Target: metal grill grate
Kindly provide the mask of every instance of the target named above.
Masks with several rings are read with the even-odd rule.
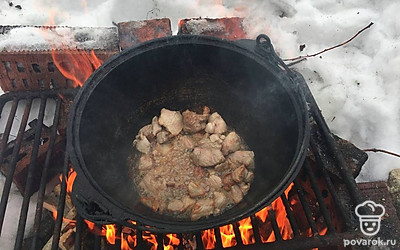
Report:
[[[281,234],[280,226],[277,220],[276,211],[272,208],[268,208],[268,215],[264,223],[257,215],[250,216],[254,238],[253,243],[245,246],[240,234],[238,221],[232,224],[237,248],[256,249],[264,248],[279,249],[298,249],[333,246],[340,246],[345,238],[353,238],[359,233],[355,232],[354,216],[349,208],[361,203],[362,196],[347,165],[345,160],[327,126],[306,84],[304,87],[309,105],[311,129],[311,140],[308,156],[301,172],[294,182],[293,187],[287,194],[282,194],[280,198],[286,213],[286,219],[292,231],[291,236],[285,239]],[[31,156],[27,171],[24,191],[15,244],[15,249],[41,249],[49,239],[41,238],[45,191],[49,172],[52,167],[51,160],[56,152],[55,147],[57,136],[63,136],[65,131],[66,118],[71,101],[77,90],[46,90],[34,92],[15,92],[6,94],[0,97],[0,107],[3,112],[6,102],[12,102],[0,143],[0,161],[3,165],[7,154],[11,154],[6,175],[6,179],[0,204],[0,230],[2,230],[12,182],[18,167],[19,155],[33,102],[36,98],[40,100],[38,116],[31,138]],[[97,234],[87,235],[87,227],[84,219],[77,215],[74,237],[75,250],[91,245],[96,249],[104,248],[121,249],[121,237],[126,241],[128,233],[135,233],[137,237],[136,248],[141,249],[149,247],[144,237],[150,229],[144,225],[128,223],[116,226],[118,236],[114,245],[108,244],[103,236]],[[51,241],[52,249],[58,249],[61,235],[65,204],[67,196],[67,182],[66,177],[70,169],[69,156],[65,153],[62,171],[61,189],[57,209],[57,217],[54,224],[54,231]],[[24,240],[24,233],[26,225],[29,203],[35,182],[35,176],[39,168],[41,170],[34,224],[30,240]],[[202,239],[202,232],[189,232],[184,234],[179,234],[180,244],[174,248],[183,249],[189,240],[194,240],[198,250],[206,247]],[[22,104],[24,110],[17,135],[13,142],[12,153],[9,152],[10,134],[18,106]],[[54,100],[56,106],[53,119],[53,124],[48,130],[43,123],[48,98]],[[38,159],[40,148],[44,145],[43,140],[45,129],[49,135],[48,143],[44,161],[39,164]],[[168,242],[165,234],[159,234],[155,229],[154,234],[159,249],[163,249],[164,242]],[[215,240],[215,249],[223,248],[220,232],[220,228],[214,228]],[[267,243],[264,236],[266,227],[273,232],[275,239]],[[343,186],[345,191],[337,193],[337,186]],[[353,204],[344,204],[342,200],[350,200]],[[101,225],[96,225],[97,231],[101,231]],[[66,147],[63,141],[62,151]],[[128,226],[134,229],[127,231]],[[326,234],[322,232],[326,228]]]

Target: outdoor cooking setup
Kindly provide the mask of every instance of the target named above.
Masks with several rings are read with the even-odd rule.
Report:
[[[379,189],[379,198],[385,197],[386,214],[379,235],[383,238],[398,234],[399,222],[389,194],[385,186],[357,185],[354,179],[367,159],[366,153],[331,133],[303,77],[285,64],[276,53],[267,35],[261,35],[253,39],[246,39],[241,18],[205,19],[181,19],[178,35],[172,37],[169,19],[162,19],[122,23],[109,30],[115,35],[114,44],[94,51],[104,63],[78,88],[58,70],[51,52],[1,52],[0,81],[2,89],[9,92],[0,97],[0,106],[6,122],[0,143],[1,170],[6,177],[0,207],[0,230],[3,224],[12,181],[24,196],[14,249],[87,249],[217,249],[226,248],[251,249],[343,249],[343,239],[365,238],[358,229],[358,219],[354,212],[356,206],[369,198],[373,200],[373,188]],[[129,176],[126,158],[136,132],[164,107],[174,110],[197,109],[205,105],[219,112],[244,138],[255,154],[255,179],[248,193],[240,203],[219,215],[194,221],[182,220],[156,213],[141,203],[135,186]],[[30,237],[24,238],[30,196],[38,191],[34,224]],[[192,30],[193,22],[218,24],[218,29]],[[18,110],[22,115],[18,133],[14,139],[10,135]],[[45,114],[50,105],[55,106],[51,127],[44,124]],[[36,103],[39,108],[37,119],[29,122],[29,116]],[[57,191],[45,190],[61,175]],[[1,32],[16,28],[1,26]],[[58,56],[68,62],[69,56]],[[69,54],[61,50],[52,53]],[[48,204],[55,200],[51,210]]]

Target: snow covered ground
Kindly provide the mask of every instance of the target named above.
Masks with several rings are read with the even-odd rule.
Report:
[[[349,140],[360,148],[381,148],[400,153],[400,100],[400,20],[397,15],[400,8],[400,1],[384,0],[380,1],[366,0],[355,0],[351,1],[341,0],[332,1],[324,0],[166,0],[132,0],[128,1],[108,0],[93,0],[86,2],[82,0],[61,0],[57,1],[37,0],[1,0],[0,5],[0,24],[14,24],[41,25],[48,24],[51,15],[55,16],[55,25],[82,26],[113,26],[112,22],[168,17],[172,22],[172,27],[176,33],[178,19],[190,17],[207,17],[240,16],[245,17],[245,26],[250,38],[255,38],[257,34],[262,33],[269,35],[276,49],[282,58],[289,58],[301,55],[310,54],[343,42],[372,21],[375,24],[347,45],[301,63],[295,67],[306,79],[332,131],[342,137]],[[369,153],[370,157],[357,181],[386,180],[389,170],[400,167],[400,159],[380,153]],[[303,44],[307,45],[301,53],[298,47]],[[21,40],[29,38],[21,35]]]

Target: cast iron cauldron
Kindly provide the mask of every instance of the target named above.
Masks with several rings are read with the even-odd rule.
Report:
[[[301,76],[290,71],[276,55],[267,36],[261,35],[255,40],[244,40],[236,42],[230,42],[214,38],[191,36],[175,36],[153,40],[127,50],[115,56],[95,71],[80,90],[71,109],[68,127],[68,152],[77,175],[73,188],[72,197],[78,212],[82,217],[98,223],[117,223],[128,226],[127,219],[138,222],[137,226],[149,225],[155,232],[177,232],[192,231],[215,227],[239,220],[259,210],[269,204],[281,194],[294,179],[304,159],[309,139],[308,114],[305,101],[299,83],[304,81]],[[233,127],[255,153],[255,178],[248,193],[239,204],[219,215],[205,218],[192,222],[156,213],[141,203],[135,186],[131,178],[127,158],[132,148],[132,141],[140,128],[149,123],[154,115],[158,115],[162,108],[183,111],[187,109],[198,110],[205,105],[220,113],[229,126]]]

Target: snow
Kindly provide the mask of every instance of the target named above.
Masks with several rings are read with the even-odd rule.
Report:
[[[19,0],[14,2],[12,8],[7,1],[0,2],[0,24],[49,25],[49,17],[55,14],[55,25],[95,27],[112,27],[114,22],[167,17],[171,19],[173,30],[176,34],[179,19],[191,17],[210,17],[237,16],[245,17],[244,25],[250,38],[254,38],[260,33],[265,33],[270,36],[276,50],[282,58],[291,58],[300,55],[311,54],[345,41],[371,22],[376,23],[350,43],[294,66],[306,79],[332,131],[342,137],[349,140],[360,148],[381,148],[400,153],[400,100],[399,74],[400,62],[400,23],[397,13],[400,8],[400,2],[388,0],[377,1],[369,0],[337,1],[319,0],[273,0],[269,1],[257,0],[133,0],[128,1],[106,0],[88,0],[86,8],[83,1],[71,1]],[[369,153],[369,158],[357,181],[386,180],[389,170],[400,167],[400,159],[380,153]],[[13,34],[15,46],[24,43],[24,39],[31,41],[39,38],[27,29],[19,34]],[[303,44],[307,45],[301,53],[298,47]],[[22,6],[21,11],[13,6],[18,4]],[[8,47],[3,44],[8,42],[0,40],[0,46]]]

